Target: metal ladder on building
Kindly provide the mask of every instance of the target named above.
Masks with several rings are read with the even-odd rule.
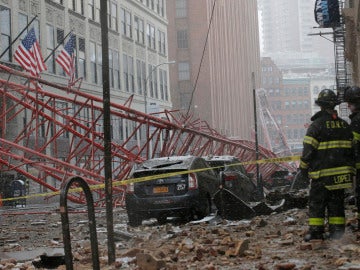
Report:
[[[336,73],[336,86],[339,99],[343,100],[344,93],[344,89],[351,84],[351,74],[348,72],[347,63],[345,56],[345,25],[344,18],[341,14],[340,19],[340,23],[339,27],[334,27],[333,29],[334,37],[333,35],[334,41],[335,65]],[[339,113],[341,117],[348,117],[349,113],[346,102],[339,105]],[[340,11],[344,8],[344,1],[339,1]]]

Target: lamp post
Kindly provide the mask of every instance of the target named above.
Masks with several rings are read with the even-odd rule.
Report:
[[[174,64],[177,62],[175,61],[168,61],[170,62],[166,62],[160,63],[156,65],[152,68],[145,81],[144,98],[145,114],[147,114],[147,83],[149,79],[152,75],[152,74],[159,66],[164,65]]]

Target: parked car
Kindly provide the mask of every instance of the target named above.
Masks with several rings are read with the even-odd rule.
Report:
[[[221,179],[221,183],[222,187],[233,193],[235,195],[242,200],[246,202],[253,201],[257,200],[258,191],[252,175],[247,173],[243,165],[241,165],[241,161],[235,156],[224,155],[222,156],[209,156],[205,157],[205,159],[209,165],[211,167],[215,170]]]
[[[192,156],[175,156],[173,157],[168,157],[149,159],[140,164],[135,165],[131,174],[131,178],[150,176],[156,177],[155,179],[141,182],[132,183],[127,186],[127,190],[125,198],[127,212],[130,226],[140,226],[143,220],[151,218],[156,218],[160,224],[166,222],[167,217],[171,217],[175,216],[184,219],[200,219],[210,214],[212,203],[212,197],[219,186],[219,180],[218,176],[209,166],[203,158]],[[157,177],[155,175],[170,173],[179,172],[179,175]],[[191,172],[191,170],[204,169],[206,170],[195,171]]]

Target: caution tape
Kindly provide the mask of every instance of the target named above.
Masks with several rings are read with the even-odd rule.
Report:
[[[124,180],[113,182],[113,187],[128,185],[129,184],[142,182],[171,177],[185,174],[196,173],[206,171],[210,169],[220,169],[225,166],[216,166],[216,167],[196,169],[191,170],[177,171],[169,173],[158,174],[154,175],[134,178],[131,178]],[[258,160],[236,163],[230,164],[226,166],[249,165],[272,163],[291,162],[300,160],[300,156],[287,156],[289,157],[274,158]],[[0,198],[1,202],[19,200],[40,197],[44,197],[60,195],[60,191],[52,191],[54,192],[41,193],[22,196],[11,198]],[[90,190],[94,190],[103,189],[105,186],[105,184],[98,184],[89,186]],[[83,191],[82,188],[72,188],[68,190],[68,193],[75,193]]]

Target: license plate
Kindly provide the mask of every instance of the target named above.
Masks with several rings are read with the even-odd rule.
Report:
[[[153,189],[153,193],[167,193],[168,191],[168,187],[166,186],[161,186],[157,187],[154,187]]]

